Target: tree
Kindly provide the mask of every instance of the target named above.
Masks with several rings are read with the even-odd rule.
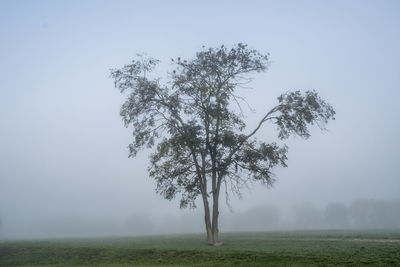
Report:
[[[173,70],[168,76],[169,83],[163,84],[160,78],[149,76],[159,62],[157,59],[141,57],[120,69],[111,70],[111,76],[121,93],[126,93],[126,100],[120,112],[126,127],[133,126],[133,141],[129,146],[129,156],[134,157],[140,149],[156,147],[155,151],[150,158],[149,176],[156,180],[156,191],[169,201],[177,195],[181,195],[180,208],[195,207],[195,201],[200,195],[204,207],[207,238],[210,244],[219,245],[218,232],[219,201],[221,185],[235,193],[240,193],[240,188],[249,181],[258,181],[263,184],[272,185],[274,181],[272,170],[277,166],[286,166],[287,145],[279,146],[275,143],[265,143],[256,139],[255,135],[267,121],[277,124],[279,139],[285,139],[294,134],[306,138],[310,136],[308,126],[316,123],[322,130],[329,119],[333,119],[335,113],[332,107],[318,96],[315,91],[299,92],[287,92],[278,97],[278,104],[265,114],[254,129],[248,130],[240,106],[242,98],[236,94],[243,84],[250,81],[249,74],[265,71],[269,64],[269,56],[249,48],[243,44],[238,44],[230,49],[224,46],[217,48],[203,48],[192,60],[172,59]]]

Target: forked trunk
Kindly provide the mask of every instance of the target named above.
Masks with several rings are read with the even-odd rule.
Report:
[[[219,213],[218,208],[218,196],[214,196],[213,198],[213,202],[212,219],[211,216],[211,212],[207,198],[203,198],[204,210],[205,214],[204,218],[205,220],[205,225],[207,236],[207,241],[208,245],[219,246],[223,244],[219,241],[218,217]]]
[[[207,240],[208,244],[216,246],[219,246],[223,244],[219,241],[218,216],[219,216],[219,209],[218,196],[216,193],[213,197],[213,203],[212,218],[211,215],[211,211],[209,205],[208,198],[203,196],[203,200],[205,216],[204,217],[205,221],[205,225],[207,236]]]

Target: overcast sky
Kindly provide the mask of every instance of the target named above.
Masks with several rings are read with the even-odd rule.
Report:
[[[149,151],[144,151],[133,159],[128,159],[127,146],[131,140],[131,129],[125,129],[118,112],[125,98],[113,87],[109,69],[121,67],[142,51],[162,61],[158,73],[165,73],[172,57],[190,58],[204,46],[232,45],[241,42],[264,53],[271,53],[271,67],[266,73],[254,75],[253,90],[244,92],[255,113],[248,112],[248,124],[253,126],[275,102],[278,95],[288,90],[316,89],[337,111],[336,120],[328,124],[329,131],[323,133],[313,128],[311,139],[292,138],[286,141],[289,146],[289,168],[275,170],[277,181],[272,190],[256,185],[245,191],[242,200],[232,199],[234,210],[245,210],[258,205],[271,204],[284,208],[304,201],[320,206],[333,202],[349,203],[359,198],[390,200],[400,198],[399,154],[400,146],[400,65],[400,1],[371,1],[57,1],[0,1],[0,220],[27,228],[32,221],[83,216],[94,218],[124,218],[134,213],[151,210],[157,213],[179,213],[177,201],[169,202],[154,193],[155,184],[146,173]],[[266,141],[276,138],[275,127],[265,127],[258,136]]]

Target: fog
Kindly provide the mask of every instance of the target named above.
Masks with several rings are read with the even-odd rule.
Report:
[[[331,203],[320,209],[316,208],[314,204],[305,202],[295,205],[291,210],[285,211],[273,205],[259,205],[244,211],[236,212],[225,210],[221,212],[221,224],[220,228],[222,232],[243,232],[266,231],[299,230],[368,230],[387,229],[391,230],[400,228],[400,200],[392,201],[382,201],[367,199],[359,199],[348,205],[341,203]],[[190,210],[182,212],[178,215],[164,212],[151,213],[139,212],[127,214],[125,218],[104,218],[61,216],[50,218],[38,218],[28,224],[23,222],[6,225],[6,232],[2,231],[2,239],[19,239],[91,237],[106,237],[156,235],[194,233],[202,233],[204,227],[202,219],[204,215],[200,210]]]
[[[161,60],[157,73],[163,76],[169,67],[169,58],[176,57],[190,58],[203,46],[232,45],[239,42],[247,43],[250,47],[271,55],[271,66],[266,73],[255,75],[250,89],[242,92],[254,111],[246,110],[249,129],[276,103],[276,97],[285,91],[314,89],[336,109],[336,120],[328,124],[328,131],[323,133],[313,127],[310,139],[292,138],[284,142],[289,146],[288,168],[276,168],[275,173],[277,181],[271,189],[255,183],[244,190],[241,198],[231,195],[229,206],[224,204],[225,196],[221,198],[221,232],[297,229],[391,229],[400,227],[400,172],[399,157],[400,143],[399,102],[400,22],[398,1],[336,1],[328,4],[318,1],[230,1],[189,3],[182,1],[140,3],[129,1],[98,2],[2,1],[0,5],[0,228],[0,239],[68,237],[116,236],[204,232],[201,201],[196,210],[179,210],[178,201],[167,201],[154,192],[155,184],[147,175],[149,150],[144,150],[135,158],[129,160],[127,147],[131,140],[131,128],[125,128],[118,113],[124,97],[114,88],[109,69],[121,67],[142,52]],[[277,130],[271,125],[263,128],[257,137],[266,141],[276,141]]]

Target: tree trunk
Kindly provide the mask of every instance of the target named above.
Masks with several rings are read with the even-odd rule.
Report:
[[[204,208],[205,216],[204,214],[206,232],[207,234],[207,241],[209,245],[218,246],[222,245],[222,242],[219,241],[219,230],[218,226],[219,208],[219,192],[216,192],[213,196],[213,200],[212,219],[208,200],[207,196],[202,195],[203,199]]]
[[[207,235],[207,240],[208,244],[212,245],[213,243],[213,235],[211,221],[210,214],[210,210],[208,200],[206,195],[202,195],[203,200],[204,208],[205,215],[204,215],[206,231]]]
[[[217,190],[213,195],[213,207],[212,226],[212,235],[213,245],[216,246],[222,245],[222,243],[220,242],[218,237],[219,233],[218,223],[219,211],[219,191]]]

